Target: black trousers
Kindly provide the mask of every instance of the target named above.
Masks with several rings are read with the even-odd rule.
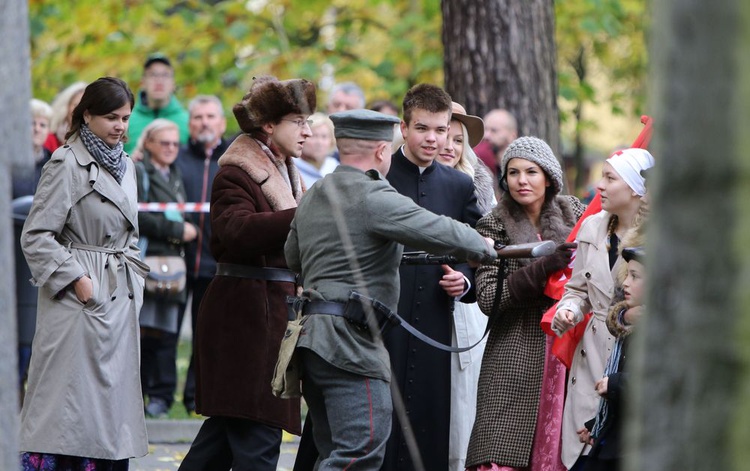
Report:
[[[313,471],[315,465],[319,455],[313,437],[312,430],[313,424],[309,412],[308,413],[304,422],[303,430],[297,452],[293,469],[293,471]]]
[[[176,366],[177,354],[177,348],[179,341],[179,333],[167,333],[158,338],[147,340],[146,352],[142,350],[143,360],[148,359],[151,365],[150,370],[143,378],[143,393],[151,398],[158,398],[164,400],[171,408],[177,386],[177,370]],[[191,325],[194,333],[196,326],[199,306],[212,278],[196,278],[188,277],[187,283],[188,295],[192,293],[191,312]],[[194,410],[195,398],[195,387],[194,359],[192,351],[183,394],[183,400],[184,404]],[[182,325],[187,305],[180,310],[178,325]]]
[[[259,471],[276,471],[279,458],[282,435],[281,429],[275,428],[246,419],[219,417],[211,417],[205,420],[190,449],[179,467],[179,471]]]

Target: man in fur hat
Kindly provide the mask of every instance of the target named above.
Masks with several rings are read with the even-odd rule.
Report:
[[[291,158],[299,157],[304,141],[312,135],[308,119],[316,107],[315,85],[303,79],[279,81],[275,77],[266,76],[255,79],[249,91],[233,109],[243,133],[232,143],[218,162],[220,168],[214,180],[211,198],[211,250],[217,262],[216,275],[208,287],[199,310],[195,335],[196,387],[196,411],[207,418],[179,469],[184,471],[261,470],[276,471],[283,430],[300,435],[300,404],[298,399],[280,399],[273,396],[270,385],[281,340],[286,329],[287,317],[286,297],[295,294],[295,274],[287,269],[283,248],[298,203],[303,194],[303,185]]]

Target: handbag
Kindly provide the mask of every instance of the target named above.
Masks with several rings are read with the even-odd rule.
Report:
[[[168,298],[176,298],[186,289],[186,265],[184,259],[179,256],[146,256],[143,261],[150,267],[150,271],[145,280],[145,291],[148,293],[157,297]]]

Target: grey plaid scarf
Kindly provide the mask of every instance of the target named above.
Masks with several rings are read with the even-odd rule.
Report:
[[[79,134],[86,148],[100,165],[101,164],[116,180],[120,185],[126,171],[127,165],[123,156],[123,146],[122,142],[118,142],[114,148],[110,148],[104,141],[93,133],[85,123],[80,128]]]

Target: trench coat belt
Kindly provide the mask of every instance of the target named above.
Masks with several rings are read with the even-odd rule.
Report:
[[[69,242],[66,246],[70,249],[74,249],[97,252],[107,254],[106,266],[110,285],[110,296],[113,294],[117,286],[117,272],[118,264],[117,260],[123,260],[127,271],[132,270],[138,275],[145,279],[151,268],[138,258],[127,254],[124,249],[115,249],[73,242]],[[128,288],[129,292],[133,292],[133,288],[130,276],[127,276]]]
[[[296,273],[288,269],[268,267],[260,267],[236,264],[224,263],[217,263],[216,276],[227,276],[252,279],[257,279],[269,281],[297,283],[297,277]]]

